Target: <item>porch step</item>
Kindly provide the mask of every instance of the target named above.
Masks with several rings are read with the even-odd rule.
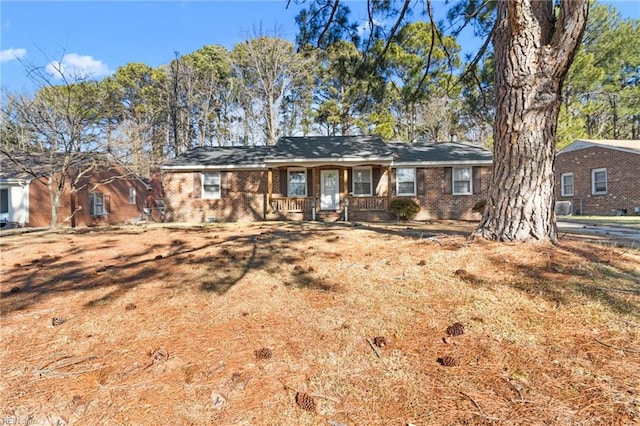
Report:
[[[343,216],[342,213],[334,212],[320,212],[316,214],[316,219],[323,222],[334,222],[338,221],[343,220]]]

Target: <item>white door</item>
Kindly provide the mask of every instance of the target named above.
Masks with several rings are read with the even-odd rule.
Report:
[[[338,176],[339,178],[338,170],[321,170],[321,210],[338,210],[339,206],[339,189]]]

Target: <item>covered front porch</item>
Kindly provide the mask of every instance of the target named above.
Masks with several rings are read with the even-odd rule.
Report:
[[[304,168],[283,166],[269,169],[268,174],[266,218],[274,220],[316,220],[327,221],[350,220],[385,219],[390,218],[389,207],[392,193],[391,189],[391,171],[388,165],[361,165],[352,167],[317,166]]]

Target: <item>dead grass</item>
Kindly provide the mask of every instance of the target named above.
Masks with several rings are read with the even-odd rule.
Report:
[[[276,223],[247,226],[236,225],[176,228],[125,228],[98,231],[31,234],[2,238],[2,275],[1,420],[85,424],[356,425],[541,424],[620,425],[640,423],[640,250],[563,238],[558,246],[469,242],[463,235],[471,225],[454,223],[345,226],[341,224]],[[297,392],[312,396],[315,410],[305,410],[295,403]],[[465,326],[462,336],[447,335],[447,328],[458,321]],[[369,343],[379,335],[387,341],[381,348]],[[272,357],[256,356],[260,348],[270,348]],[[53,327],[52,317],[66,320]]]

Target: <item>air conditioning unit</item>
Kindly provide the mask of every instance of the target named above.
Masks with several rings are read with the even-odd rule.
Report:
[[[555,207],[555,211],[556,215],[563,216],[567,216],[572,214],[572,202],[570,201],[556,201]]]

